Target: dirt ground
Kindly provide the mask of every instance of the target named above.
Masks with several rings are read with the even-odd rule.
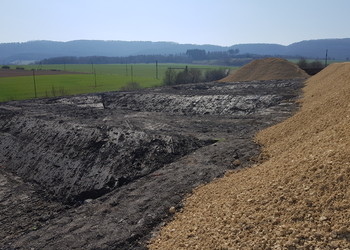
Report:
[[[160,234],[153,240],[150,249],[344,249],[350,249],[350,126],[350,62],[331,65],[307,81],[300,111],[285,121],[262,131],[257,134],[256,140],[263,145],[263,163],[238,171],[227,173],[225,177],[195,190],[185,203],[184,209],[176,215],[174,220],[161,230]]]
[[[211,83],[182,85],[129,92],[116,92],[37,100],[0,103],[0,211],[0,249],[145,249],[150,238],[183,207],[183,199],[195,188],[223,175],[228,170],[239,169],[259,161],[259,146],[252,141],[256,132],[286,119],[298,108],[295,101],[299,96],[303,80],[274,80],[239,83]],[[232,182],[233,187],[241,184]]]
[[[29,70],[13,69],[0,69],[0,77],[10,77],[27,76],[31,76],[33,75],[33,71]],[[35,75],[54,75],[73,74],[85,74],[87,73],[74,72],[55,70],[35,70]]]

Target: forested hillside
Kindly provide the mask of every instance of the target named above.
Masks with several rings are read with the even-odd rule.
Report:
[[[344,39],[328,39],[304,41],[292,44],[287,46],[275,44],[240,44],[226,47],[222,46],[210,45],[180,44],[172,42],[123,41],[78,40],[66,42],[44,41],[33,41],[21,43],[6,43],[0,44],[0,64],[12,64],[28,63],[54,57],[85,57],[94,56],[117,57],[124,57],[140,55],[183,55],[189,50],[204,50],[208,53],[225,52],[232,50],[239,51],[239,54],[250,54],[289,57],[302,57],[319,59],[324,58],[327,50],[329,58],[339,60],[348,60],[350,57],[350,38]]]

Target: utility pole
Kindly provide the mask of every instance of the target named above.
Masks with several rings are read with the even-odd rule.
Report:
[[[325,62],[325,67],[327,67],[328,63],[328,49],[326,49],[326,53]]]
[[[95,89],[97,86],[97,80],[96,75],[96,71],[94,68],[94,77]]]
[[[34,69],[32,70],[33,74],[33,78],[34,90],[35,98],[37,98],[37,94],[36,83],[35,70]]]
[[[168,77],[168,83],[169,85],[172,84],[171,82],[172,68],[169,68],[169,70],[168,74],[169,72]]]
[[[131,65],[131,82],[133,83],[134,82],[133,77],[133,65]]]
[[[158,79],[158,61],[156,59],[156,79]]]
[[[42,68],[42,63],[41,61],[37,68],[37,70],[41,70]]]
[[[125,63],[126,69],[126,76],[128,76],[128,63],[127,62]]]

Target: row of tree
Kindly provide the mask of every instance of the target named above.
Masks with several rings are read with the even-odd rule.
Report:
[[[224,78],[228,73],[226,70],[222,69],[215,69],[207,70],[203,73],[201,69],[195,68],[189,68],[186,66],[184,70],[179,71],[178,69],[168,68],[165,74],[163,82],[165,85],[169,85],[184,84],[191,83],[206,82],[215,81]]]
[[[218,51],[214,52],[207,52],[206,50],[194,49],[190,49],[192,50],[187,50],[185,54],[167,55],[139,55],[123,57],[92,56],[80,57],[69,56],[49,58],[40,61],[36,63],[39,64],[88,64],[92,63],[97,64],[108,64],[141,63],[153,63],[157,61],[160,63],[186,63],[184,64],[192,63],[196,61],[207,60],[216,60],[220,63],[217,64],[230,64],[230,60],[236,58],[236,59],[255,56],[251,55],[238,55],[240,50],[236,49],[232,49],[227,51],[222,52]],[[238,60],[240,64],[242,60]]]
[[[36,63],[39,64],[92,64],[90,63],[99,64],[122,64],[129,63],[127,64],[138,63],[153,63],[157,61],[160,63],[191,63],[191,59],[184,55],[136,55],[138,56],[118,57],[95,56],[79,57],[68,56],[62,57],[56,57],[42,60]]]
[[[321,61],[317,60],[313,61],[309,61],[304,58],[301,58],[297,63],[297,64],[301,69],[316,68],[325,68],[323,67],[327,65],[324,65]]]
[[[327,66],[325,62],[324,65],[321,61],[317,60],[313,61],[309,61],[304,58],[301,58],[297,63],[297,65],[307,73],[310,75],[314,75],[321,71],[323,68]]]
[[[186,51],[186,55],[194,60],[207,60],[218,59],[229,58],[233,58],[239,54],[239,49],[231,49],[227,51],[222,51],[206,52],[205,50],[197,49],[191,49]]]

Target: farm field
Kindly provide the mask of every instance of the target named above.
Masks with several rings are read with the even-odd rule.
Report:
[[[120,90],[129,83],[134,82],[138,83],[141,88],[155,87],[162,85],[163,79],[165,72],[169,67],[174,68],[185,68],[187,65],[179,64],[158,64],[158,74],[155,64],[72,64],[61,65],[37,65],[11,66],[12,70],[19,68],[24,68],[24,71],[28,71],[27,76],[3,77],[0,76],[0,102],[15,100],[20,100],[29,99],[37,97],[51,97],[89,93],[93,93]],[[203,72],[208,69],[223,68],[218,66],[196,65],[189,65],[189,68],[196,68],[203,69]],[[35,75],[35,85],[32,73],[32,69],[40,71],[47,70],[51,74],[39,73]],[[231,70],[234,67],[224,67]],[[62,74],[62,71],[67,72],[67,74]],[[52,74],[54,70],[58,74]]]

